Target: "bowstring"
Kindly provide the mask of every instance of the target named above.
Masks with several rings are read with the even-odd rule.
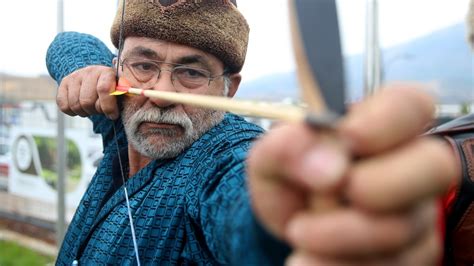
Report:
[[[140,260],[139,256],[135,230],[131,209],[128,193],[127,187],[126,187],[124,170],[120,154],[120,150],[118,142],[117,133],[114,120],[112,124],[117,152],[120,170],[126,202],[128,215],[132,237],[132,238],[137,265],[140,266]],[[119,34],[119,42],[117,62],[116,73],[116,78],[118,83],[119,75],[119,69],[121,56],[123,48],[123,29],[125,10],[125,4],[126,0],[122,0],[122,7],[121,20]]]

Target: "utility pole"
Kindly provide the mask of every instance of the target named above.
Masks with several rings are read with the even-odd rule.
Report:
[[[66,165],[67,157],[65,137],[65,117],[58,107],[57,112],[57,163],[58,167],[57,172],[57,211],[56,234],[56,238],[58,247],[61,246],[65,233],[66,228],[65,213],[66,209],[65,198],[66,170]],[[64,4],[63,0],[58,0],[57,5],[57,32],[60,33],[64,31]]]
[[[364,96],[365,97],[372,95],[375,91],[379,89],[381,84],[381,75],[382,71],[380,42],[379,39],[379,31],[378,8],[378,0],[367,0],[366,40],[365,47],[365,55]]]

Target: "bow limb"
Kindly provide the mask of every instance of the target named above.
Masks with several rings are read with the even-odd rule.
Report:
[[[297,68],[297,73],[300,84],[300,88],[302,96],[313,112],[330,111],[339,114],[343,114],[345,109],[345,97],[343,64],[336,4],[336,0],[320,0],[316,1],[300,0],[290,0],[290,17],[293,43]]]
[[[305,46],[302,39],[301,33],[299,29],[301,22],[297,20],[296,2],[290,1],[289,9],[290,15],[290,19],[291,35],[293,43],[294,54],[297,65],[297,77],[299,82],[301,98],[304,100],[310,110],[314,112],[320,113],[327,109],[326,105],[320,91],[320,88],[312,73],[305,50]]]
[[[290,0],[290,17],[292,33],[292,38],[297,68],[297,73],[300,85],[300,91],[304,101],[308,104],[310,112],[306,120],[310,126],[324,129],[333,128],[337,117],[345,112],[345,94],[342,56],[339,32],[339,26],[335,0],[320,0],[316,1],[302,0]],[[333,192],[319,192],[311,197],[311,209],[318,211],[327,211],[338,207],[340,202],[337,193]],[[348,155],[346,149],[331,131],[325,131],[322,135],[328,144]]]

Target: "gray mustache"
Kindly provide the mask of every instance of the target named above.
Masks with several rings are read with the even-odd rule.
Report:
[[[151,108],[146,110],[139,110],[133,115],[135,121],[145,122],[173,124],[178,125],[186,129],[192,127],[192,123],[190,119],[187,115],[170,110],[162,110],[154,108]]]

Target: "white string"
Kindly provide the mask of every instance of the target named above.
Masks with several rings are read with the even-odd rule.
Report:
[[[119,165],[122,179],[125,196],[127,208],[128,216],[129,219],[132,236],[132,237],[137,265],[140,266],[140,262],[137,243],[133,219],[129,200],[128,191],[125,184],[125,177],[124,173],[120,154],[119,149],[118,141],[114,122],[111,123],[113,123],[113,127],[115,142],[117,150]]]

